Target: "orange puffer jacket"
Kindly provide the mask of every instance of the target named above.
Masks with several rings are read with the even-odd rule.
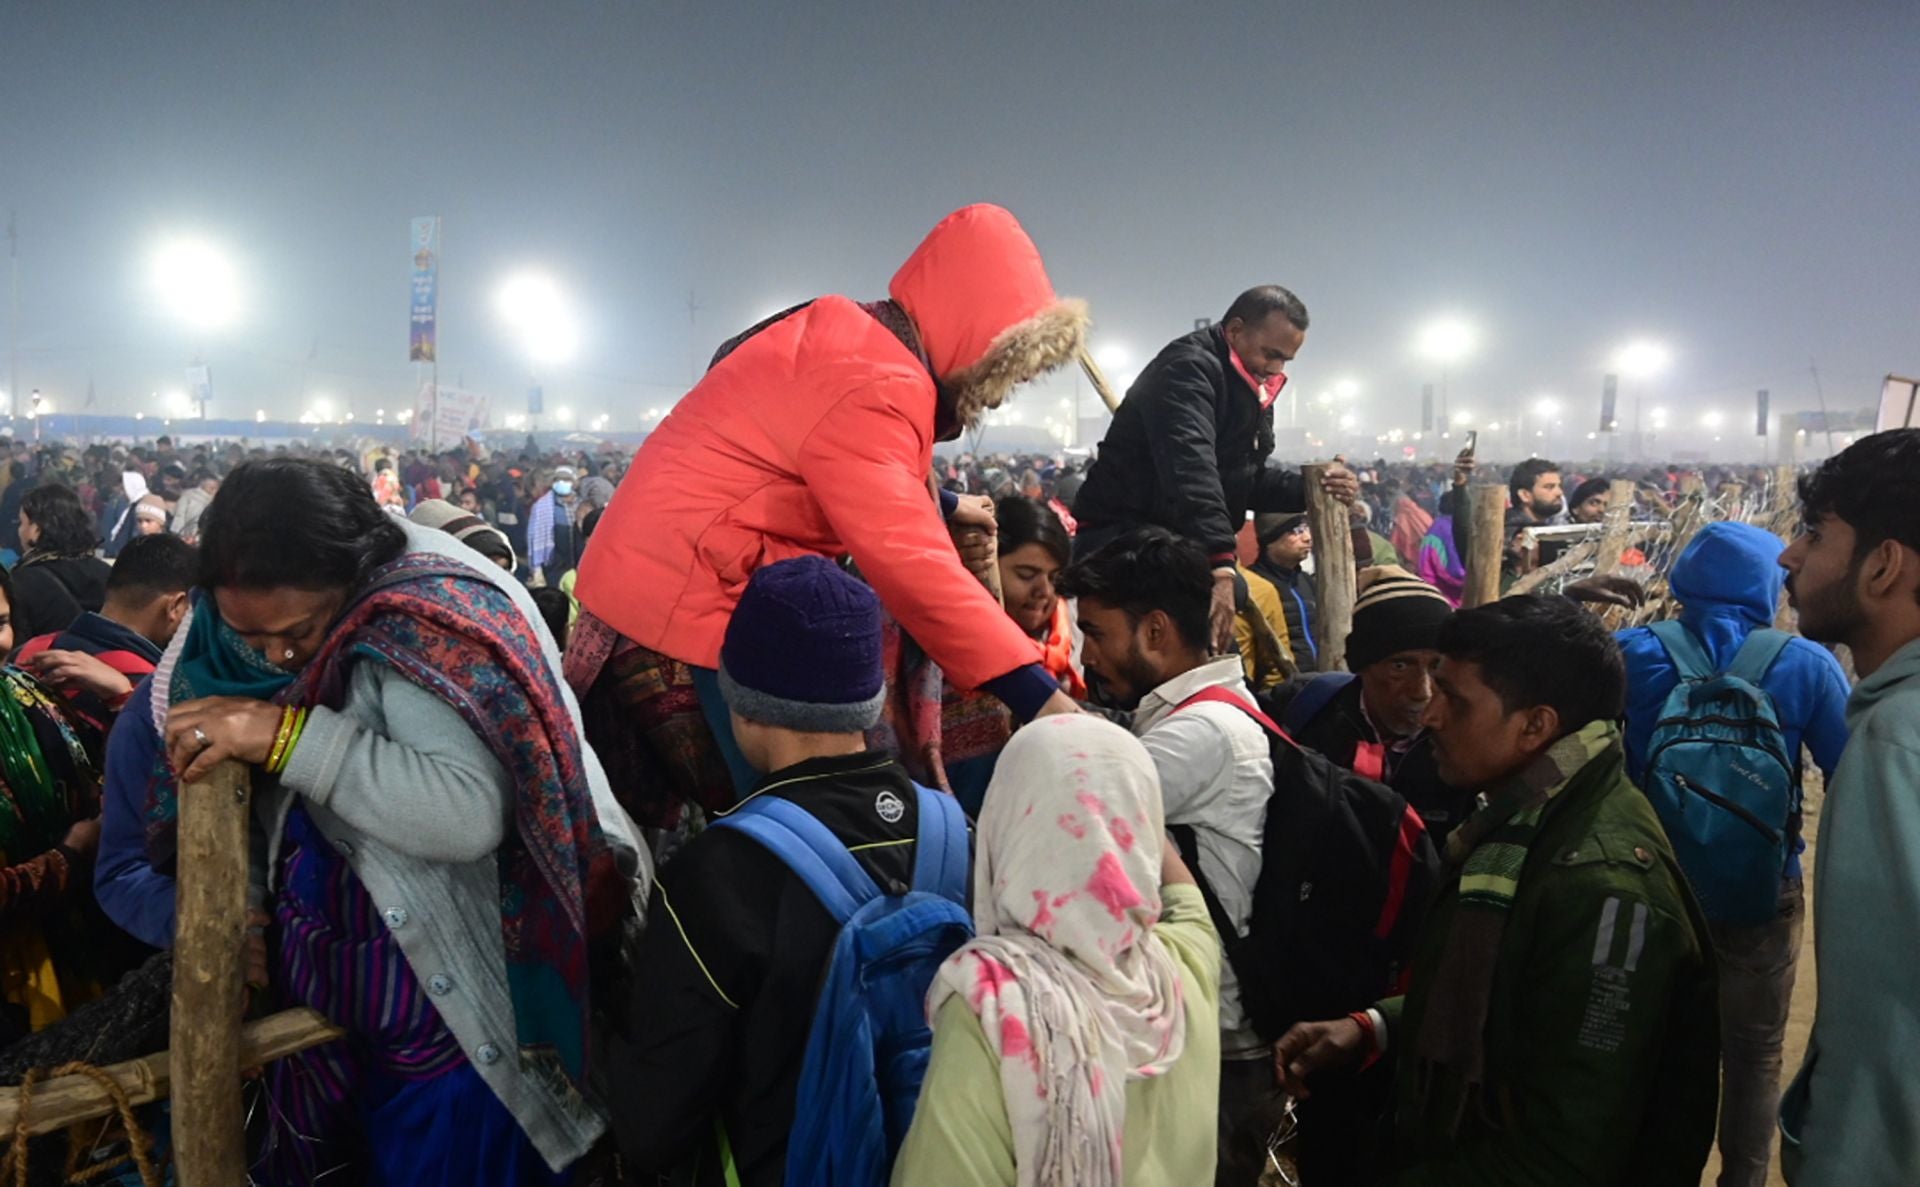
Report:
[[[823,297],[748,338],[710,370],[645,441],[597,529],[579,569],[576,594],[588,611],[642,646],[694,665],[716,668],[726,623],[750,575],[761,565],[805,553],[851,555],[886,607],[959,686],[969,689],[1035,661],[1035,646],[962,566],[928,486],[940,376],[962,425],[1002,402],[1012,387],[1075,358],[1085,335],[1082,303],[1056,299],[1036,248],[1009,212],[984,205],[964,208],[940,222],[895,276],[889,293],[913,321],[933,373],[892,332],[850,299]]]

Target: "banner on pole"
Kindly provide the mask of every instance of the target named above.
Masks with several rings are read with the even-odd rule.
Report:
[[[413,218],[411,225],[412,270],[410,324],[410,362],[433,362],[436,358],[437,319],[437,260],[440,243],[440,219],[436,217]]]
[[[1764,438],[1768,435],[1770,402],[1770,392],[1766,389],[1759,389],[1756,395],[1756,435]]]
[[[1598,431],[1602,433],[1612,433],[1617,425],[1616,405],[1617,399],[1618,377],[1613,374],[1605,374],[1603,378],[1602,405]]]
[[[480,393],[444,386],[438,388],[437,417],[435,412],[434,385],[430,382],[422,384],[417,394],[409,429],[410,439],[414,441],[433,441],[442,451],[460,442],[471,432],[484,426],[489,412],[489,398]]]
[[[536,384],[529,388],[527,400],[527,411],[530,416],[538,416],[543,413],[544,403],[543,386]]]
[[[1434,427],[1434,387],[1431,383],[1422,386],[1421,423],[1422,432],[1431,432]]]
[[[191,401],[204,420],[207,407],[211,399],[211,389],[210,366],[203,364],[195,364],[186,368],[186,380]]]

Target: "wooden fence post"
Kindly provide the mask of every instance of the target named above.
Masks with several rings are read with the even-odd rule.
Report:
[[[1491,484],[1468,488],[1469,520],[1469,536],[1463,608],[1471,608],[1498,600],[1500,596],[1499,586],[1506,543],[1504,528],[1507,492],[1503,486]]]
[[[1345,643],[1350,631],[1356,587],[1356,573],[1350,508],[1327,495],[1321,484],[1328,464],[1311,464],[1302,468],[1314,562],[1318,606],[1314,632],[1320,671],[1337,671],[1345,669]]]
[[[1616,479],[1610,482],[1604,531],[1597,551],[1594,570],[1596,575],[1610,574],[1619,569],[1629,536],[1630,514],[1635,503],[1635,485],[1632,480]]]
[[[173,1072],[172,1129],[177,1180],[181,1187],[233,1187],[247,1180],[240,1085],[249,874],[250,779],[247,768],[233,761],[220,764],[204,781],[185,786],[179,793],[176,892],[177,911],[170,1030],[170,1061]]]

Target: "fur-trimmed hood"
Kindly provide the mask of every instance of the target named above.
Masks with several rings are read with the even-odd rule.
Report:
[[[933,370],[961,426],[972,426],[986,411],[1001,405],[1013,388],[1073,361],[1083,347],[1088,318],[1084,301],[1056,297],[1037,248],[1011,213],[995,205],[979,204],[960,209],[939,222],[893,278],[888,293],[911,317]]]

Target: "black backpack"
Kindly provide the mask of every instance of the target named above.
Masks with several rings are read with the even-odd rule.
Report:
[[[1254,718],[1268,734],[1275,786],[1265,820],[1262,868],[1255,886],[1247,934],[1238,935],[1200,870],[1193,827],[1180,824],[1169,829],[1195,876],[1236,977],[1250,1023],[1265,1041],[1274,1042],[1296,1022],[1337,1018],[1404,989],[1401,976],[1442,874],[1442,863],[1423,822],[1402,796],[1380,783],[1362,777],[1297,744],[1265,714],[1217,685],[1199,692],[1177,708],[1207,701],[1229,704]]]

